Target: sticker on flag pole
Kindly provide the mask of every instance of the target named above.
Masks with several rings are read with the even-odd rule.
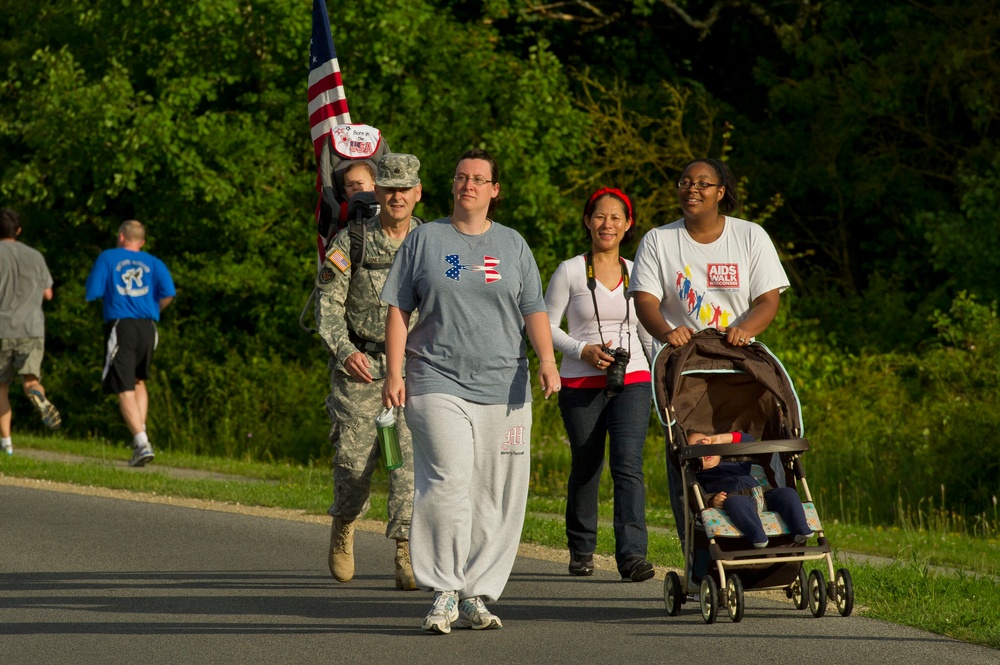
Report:
[[[344,159],[367,159],[376,153],[381,142],[381,132],[377,128],[364,124],[343,124],[335,127],[331,130],[332,138],[332,145],[336,153]]]

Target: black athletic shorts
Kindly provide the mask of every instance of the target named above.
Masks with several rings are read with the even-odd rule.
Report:
[[[115,394],[134,390],[137,380],[148,380],[153,355],[158,339],[155,321],[147,319],[119,319],[105,323],[106,358],[102,375],[102,389],[105,394]]]

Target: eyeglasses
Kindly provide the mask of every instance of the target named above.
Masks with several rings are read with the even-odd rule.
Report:
[[[717,183],[711,183],[703,181],[693,181],[686,179],[682,179],[676,184],[679,190],[687,189],[692,187],[700,191],[704,190],[710,187],[715,187],[720,185]]]
[[[464,186],[470,180],[475,186],[481,186],[492,183],[494,181],[478,176],[468,176],[464,174],[458,174],[453,177],[453,181],[460,186]]]

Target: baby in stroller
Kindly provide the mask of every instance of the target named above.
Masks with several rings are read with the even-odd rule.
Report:
[[[751,461],[732,461],[722,462],[720,456],[706,456],[701,459],[701,470],[695,473],[697,480],[707,494],[706,503],[708,507],[725,510],[731,521],[751,542],[755,548],[765,548],[769,541],[760,519],[760,513],[766,510],[778,513],[793,534],[795,543],[802,545],[814,533],[809,526],[797,491],[792,487],[762,488],[751,472]],[[753,436],[745,432],[732,432],[709,435],[691,430],[688,434],[688,445],[698,445],[754,442]]]
[[[834,569],[830,543],[826,537],[807,482],[802,457],[811,448],[803,433],[800,404],[790,378],[778,359],[759,341],[737,349],[718,330],[697,331],[683,347],[662,347],[653,363],[654,404],[667,441],[668,484],[684,560],[683,571],[668,571],[664,581],[664,598],[668,615],[677,616],[686,601],[698,602],[705,623],[714,623],[720,606],[727,609],[734,623],[743,620],[744,591],[784,590],[797,609],[809,608],[815,617],[824,616],[828,597],[844,617],[853,610],[853,584],[846,568]],[[825,564],[829,582],[821,569],[806,570],[811,563]]]

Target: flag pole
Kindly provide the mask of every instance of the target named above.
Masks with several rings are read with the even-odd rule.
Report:
[[[324,258],[325,242],[322,215],[322,200],[321,155],[332,129],[339,125],[352,123],[332,35],[325,0],[313,0],[312,23],[312,32],[309,51],[308,110],[311,138],[317,163],[316,190],[320,195],[316,207],[315,214],[317,225],[317,243],[320,266]]]

